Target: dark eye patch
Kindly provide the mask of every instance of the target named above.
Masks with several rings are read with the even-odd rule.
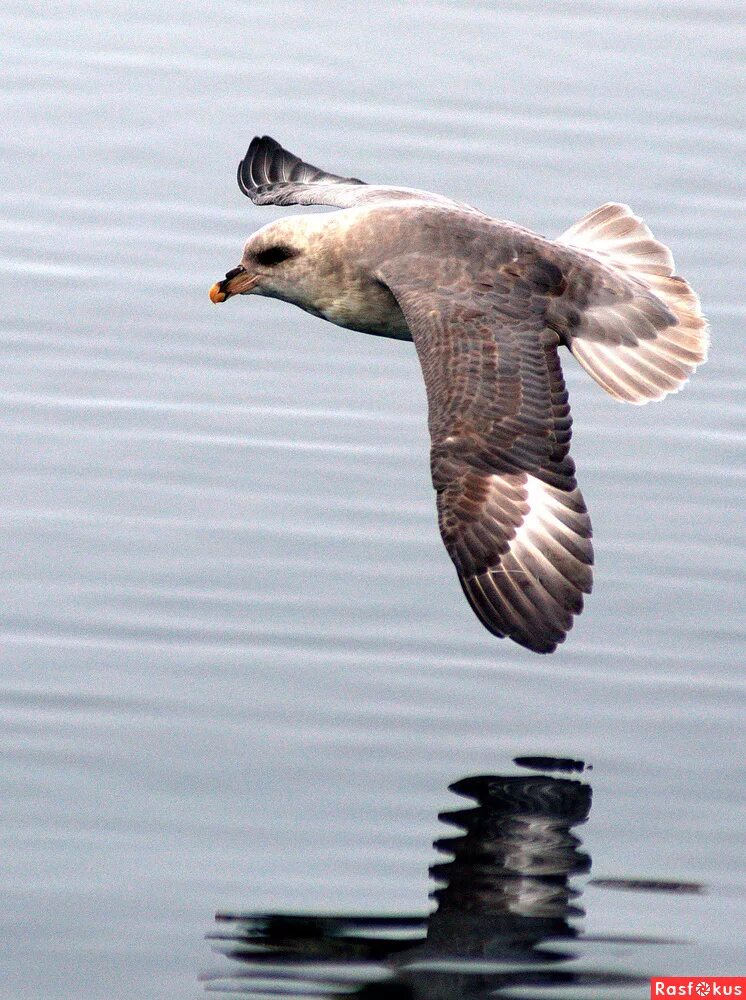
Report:
[[[279,244],[271,246],[257,252],[255,256],[257,263],[264,266],[272,266],[298,255],[298,251],[284,245]]]

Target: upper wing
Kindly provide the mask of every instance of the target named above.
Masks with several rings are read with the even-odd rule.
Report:
[[[533,249],[523,250],[497,266],[418,253],[397,257],[380,268],[380,275],[399,302],[413,336],[426,383],[432,444],[431,461],[441,533],[469,602],[484,625],[497,636],[507,636],[536,652],[551,652],[565,636],[591,588],[593,557],[590,520],[576,481],[569,449],[572,422],[557,350],[559,336],[545,326],[546,302],[564,286],[560,269]]]
[[[303,161],[269,136],[253,138],[243,160],[239,163],[237,179],[241,191],[257,205],[321,205],[346,208],[373,201],[415,200],[453,206],[458,204],[447,198],[415,189],[368,184],[356,178],[334,175]]]

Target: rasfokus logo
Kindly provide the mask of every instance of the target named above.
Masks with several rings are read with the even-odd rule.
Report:
[[[679,998],[684,997],[699,998],[730,998],[742,997],[746,1000],[746,977],[653,977],[650,982],[650,998]]]

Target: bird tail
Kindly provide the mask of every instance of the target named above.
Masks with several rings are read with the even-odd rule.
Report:
[[[604,289],[605,295],[592,293],[570,321],[567,315],[563,334],[570,349],[582,366],[612,396],[628,402],[641,403],[662,398],[670,392],[679,390],[697,366],[707,360],[708,330],[697,296],[685,280],[673,274],[673,258],[669,249],[655,238],[646,224],[625,205],[608,203],[588,214],[563,233],[556,241],[592,257],[624,279],[622,287]]]

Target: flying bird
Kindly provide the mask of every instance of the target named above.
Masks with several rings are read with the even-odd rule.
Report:
[[[431,442],[431,470],[441,535],[471,608],[488,631],[540,653],[551,653],[564,639],[592,586],[591,524],[570,457],[571,417],[558,349],[565,346],[598,384],[617,400],[641,404],[678,390],[707,355],[707,329],[698,298],[684,279],[674,275],[672,254],[626,205],[611,203],[598,207],[553,240],[440,195],[403,187],[374,185],[319,170],[266,136],[254,138],[238,168],[239,189],[256,205],[331,205],[337,212],[294,215],[269,223],[249,237],[240,262],[209,290],[216,304],[236,295],[257,294],[284,300],[344,328],[414,342],[426,384]]]

